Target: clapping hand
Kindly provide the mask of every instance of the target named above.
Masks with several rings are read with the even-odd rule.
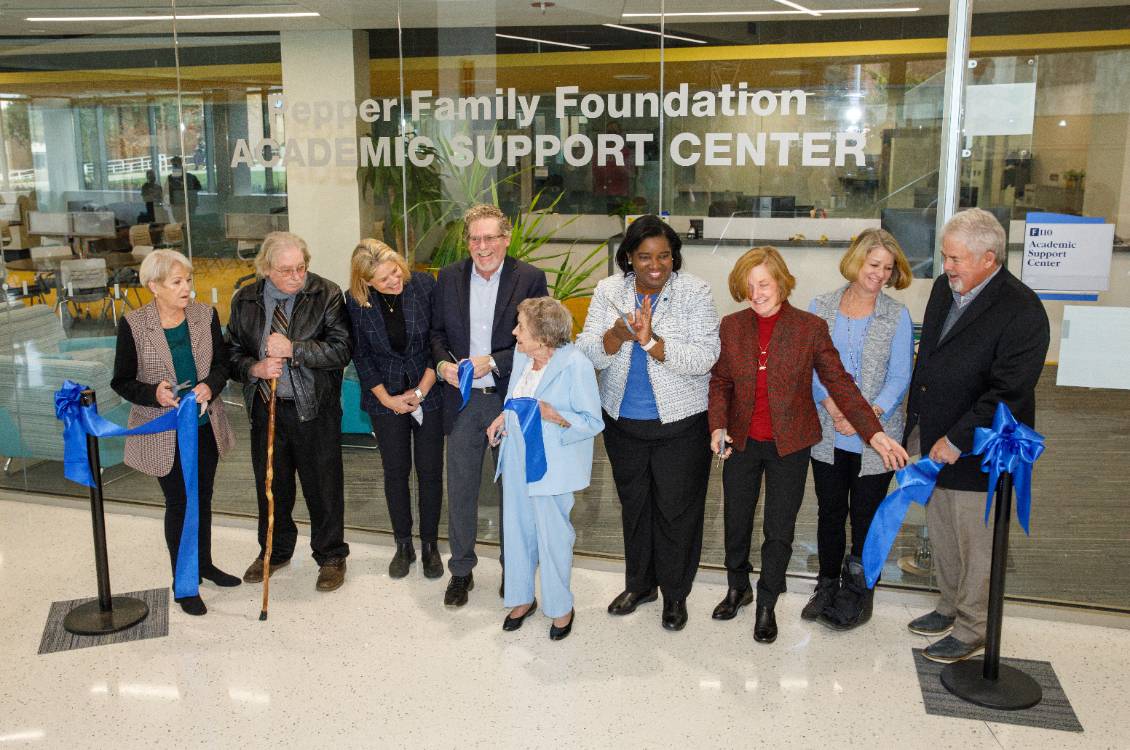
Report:
[[[652,340],[652,308],[651,297],[645,295],[642,303],[632,320],[633,338],[644,344]]]

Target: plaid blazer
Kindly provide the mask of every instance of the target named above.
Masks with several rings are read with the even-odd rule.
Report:
[[[767,371],[770,412],[775,442],[779,455],[784,456],[812,446],[821,440],[822,432],[812,395],[812,374],[814,369],[838,406],[865,442],[882,429],[880,423],[844,368],[824,320],[784,302],[770,340]],[[723,318],[720,328],[721,354],[711,373],[709,392],[709,425],[711,431],[726,428],[736,450],[744,450],[754,409],[757,367],[758,329],[753,310],[747,308]]]
[[[377,291],[370,289],[368,307],[359,306],[351,294],[346,293],[345,299],[352,326],[354,343],[353,359],[361,385],[361,408],[372,415],[387,415],[395,413],[380,404],[371,389],[381,384],[390,395],[397,395],[419,383],[427,369],[435,367],[430,344],[432,302],[436,281],[428,272],[413,272],[401,293],[407,340],[407,345],[403,354],[393,350],[389,341]],[[439,409],[442,404],[442,391],[437,387],[429,391],[422,404],[424,411]]]
[[[162,379],[175,384],[177,380],[170,350],[160,320],[156,302],[152,302],[124,316],[132,334],[137,354],[137,382],[156,386]],[[151,476],[163,477],[172,470],[176,445],[176,431],[171,430],[150,435],[130,436],[126,438],[124,460],[127,465]],[[213,370],[213,345],[211,324],[216,311],[204,304],[190,302],[186,310],[192,352],[196,365],[198,381],[203,382]],[[213,399],[209,402],[208,415],[221,457],[234,446],[234,435],[217,388],[213,388]],[[169,407],[154,407],[133,404],[126,425],[131,428],[145,423],[170,411]],[[217,352],[222,361],[225,354]]]

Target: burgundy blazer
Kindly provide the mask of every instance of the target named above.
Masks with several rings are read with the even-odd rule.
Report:
[[[817,316],[793,307],[787,301],[782,304],[780,315],[770,339],[767,372],[771,420],[778,454],[784,456],[814,445],[821,440],[822,433],[812,394],[812,378],[814,369],[840,409],[865,442],[883,428],[843,366],[840,356],[831,339],[826,322]],[[711,432],[724,427],[732,438],[735,449],[744,451],[754,407],[759,342],[756,315],[749,307],[721,319],[721,355],[712,369],[709,390],[709,425]]]

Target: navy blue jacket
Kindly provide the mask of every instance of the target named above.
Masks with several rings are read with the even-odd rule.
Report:
[[[429,273],[413,272],[404,287],[401,300],[407,335],[407,345],[403,353],[397,353],[390,345],[377,291],[369,289],[369,307],[361,307],[351,294],[346,294],[346,305],[352,325],[354,342],[353,357],[362,389],[361,408],[373,415],[389,415],[395,412],[381,405],[371,389],[381,384],[390,395],[397,395],[419,383],[427,368],[434,368],[430,343],[432,304],[436,281]],[[424,399],[422,406],[426,412],[441,408],[442,401],[437,383]]]
[[[545,273],[531,264],[506,256],[501,269],[492,330],[491,353],[498,369],[495,379],[500,394],[506,394],[509,383],[516,340],[512,332],[517,324],[517,305],[527,298],[548,296]],[[472,260],[468,258],[449,264],[440,271],[433,301],[431,344],[433,360],[437,363],[451,358],[462,359],[469,356],[470,334],[469,297]],[[444,432],[450,434],[459,411],[461,399],[458,389],[442,383],[444,403]]]

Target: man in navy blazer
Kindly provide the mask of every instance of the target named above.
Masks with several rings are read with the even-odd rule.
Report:
[[[957,213],[944,226],[942,244],[945,273],[936,279],[925,311],[921,341],[907,401],[907,448],[912,455],[920,445],[921,453],[944,464],[926,510],[940,597],[935,610],[912,621],[907,627],[916,634],[945,636],[925,649],[925,657],[944,663],[959,661],[982,651],[985,637],[993,530],[983,522],[989,475],[981,471],[979,456],[965,455],[972,449],[975,428],[991,426],[998,402],[1004,402],[1020,423],[1035,426],[1035,388],[1043,368],[1049,344],[1049,321],[1039,297],[1003,266],[1006,239],[1004,230],[992,214],[978,208]]]
[[[443,603],[454,608],[466,604],[468,591],[474,587],[472,571],[477,561],[475,548],[482,463],[487,445],[486,429],[501,411],[512,368],[518,304],[528,298],[548,295],[545,272],[529,264],[507,256],[511,226],[502,211],[495,206],[480,204],[468,209],[464,216],[464,236],[471,258],[452,263],[440,271],[433,299],[431,343],[438,376],[449,385],[444,390],[444,430],[447,437],[447,472],[449,539],[451,554],[448,565],[451,577]],[[466,359],[474,365],[474,379],[470,400],[462,412],[457,363]]]

